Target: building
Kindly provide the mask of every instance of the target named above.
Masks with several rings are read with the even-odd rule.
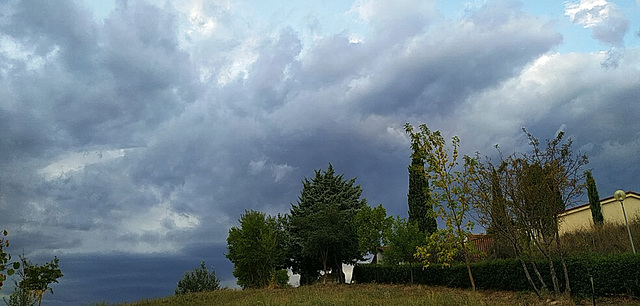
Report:
[[[473,248],[478,252],[471,255],[472,259],[477,260],[482,260],[487,258],[492,253],[492,249],[494,244],[493,238],[485,234],[473,234],[466,238],[466,244],[471,244]]]
[[[374,255],[371,262],[373,264],[381,264],[383,259],[383,253],[390,248],[387,246],[379,246],[375,248],[377,249],[377,251],[376,255],[375,253]]]
[[[589,202],[564,211],[559,214],[559,233],[562,234],[580,229],[585,229],[591,227],[593,223]],[[624,224],[624,218],[622,208],[619,201],[615,200],[613,196],[600,199],[601,205],[601,209],[605,223],[620,223]],[[629,190],[624,201],[624,207],[629,221],[640,217],[640,194]]]

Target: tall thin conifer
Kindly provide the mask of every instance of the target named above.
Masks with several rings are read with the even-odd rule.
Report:
[[[593,221],[595,225],[602,225],[604,221],[603,215],[602,215],[600,199],[595,181],[590,170],[585,171],[586,181],[587,185],[586,185]]]

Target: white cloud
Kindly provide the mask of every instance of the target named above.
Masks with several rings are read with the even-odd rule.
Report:
[[[296,169],[296,168],[286,164],[274,164],[272,169],[273,169],[274,182],[279,182],[281,181],[292,172]]]
[[[594,27],[606,21],[606,19],[610,16],[612,8],[612,4],[605,0],[583,0],[577,3],[566,3],[565,8],[565,15],[569,17],[573,23],[581,24],[586,28]]]
[[[44,55],[39,55],[36,50],[36,46],[25,45],[11,36],[0,33],[0,55],[4,55],[13,60],[26,63],[27,70],[39,70],[48,62],[52,61],[58,56],[60,49],[57,45],[54,47]],[[6,66],[0,66],[0,73],[3,77],[7,77],[11,72],[14,67],[13,63]]]
[[[51,180],[68,175],[73,172],[78,171],[82,171],[86,166],[99,163],[103,163],[125,156],[125,154],[134,149],[113,149],[109,150],[96,150],[80,152],[70,152],[63,154],[57,158],[57,160],[39,170],[39,173],[44,176],[46,180]]]
[[[622,11],[612,3],[605,0],[582,0],[577,3],[565,3],[565,15],[569,17],[573,23],[581,25],[585,28],[590,28],[592,31],[592,36],[601,42],[615,46],[623,46],[623,37],[628,29],[629,21]]]
[[[272,162],[268,162],[268,160],[265,156],[265,158],[250,161],[249,166],[249,173],[252,175],[260,175],[263,171],[268,170],[270,171],[270,175],[272,175],[275,183],[281,182],[285,178],[297,168],[286,164],[280,164]]]
[[[352,12],[357,12],[361,19],[370,23],[378,23],[401,19],[407,16],[418,12],[425,13],[429,13],[433,12],[435,1],[411,0],[387,1],[383,0],[357,0],[351,9]]]

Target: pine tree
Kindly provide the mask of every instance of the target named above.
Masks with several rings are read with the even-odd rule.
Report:
[[[595,180],[592,175],[591,171],[587,170],[585,173],[587,186],[587,190],[593,221],[595,225],[602,225],[604,221],[603,215],[602,214],[600,200],[598,192],[596,185]]]
[[[326,274],[330,270],[338,273],[340,281],[344,281],[342,274],[342,263],[351,264],[362,257],[362,253],[359,249],[359,242],[354,220],[355,215],[366,205],[366,199],[360,199],[362,191],[361,187],[355,184],[355,179],[345,180],[342,175],[336,175],[331,163],[325,171],[316,170],[314,179],[305,179],[297,204],[292,204],[289,220],[287,226],[287,233],[289,238],[288,255],[294,272],[301,275],[300,284],[309,284],[317,280],[322,270]]]
[[[412,155],[412,164],[408,167],[409,175],[409,191],[408,195],[409,217],[409,222],[417,224],[418,228],[422,233],[431,234],[437,230],[437,223],[433,212],[433,208],[429,198],[428,185],[428,181],[425,174],[424,167],[424,159],[418,155],[417,151],[414,148],[414,152]]]

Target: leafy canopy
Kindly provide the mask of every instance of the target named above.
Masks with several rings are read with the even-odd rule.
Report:
[[[20,281],[16,283],[16,287],[11,295],[7,304],[14,305],[31,305],[37,301],[39,306],[41,304],[44,294],[48,291],[53,294],[53,289],[49,286],[54,283],[58,283],[58,278],[63,277],[63,274],[59,268],[59,259],[56,257],[50,262],[43,265],[35,264],[30,261],[24,256],[20,256],[21,265],[18,274],[20,277]]]
[[[359,250],[364,254],[376,254],[377,250],[377,247],[387,245],[391,231],[393,220],[392,216],[387,216],[386,209],[381,204],[373,208],[365,206],[355,215],[354,220],[356,225],[359,242]]]
[[[227,240],[228,251],[225,256],[234,264],[233,274],[238,280],[238,284],[244,288],[263,288],[277,283],[276,271],[283,268],[286,264],[285,251],[285,234],[283,228],[283,218],[268,216],[261,212],[250,210],[244,213],[239,220],[240,226],[230,228]],[[280,286],[287,285],[284,281]]]

